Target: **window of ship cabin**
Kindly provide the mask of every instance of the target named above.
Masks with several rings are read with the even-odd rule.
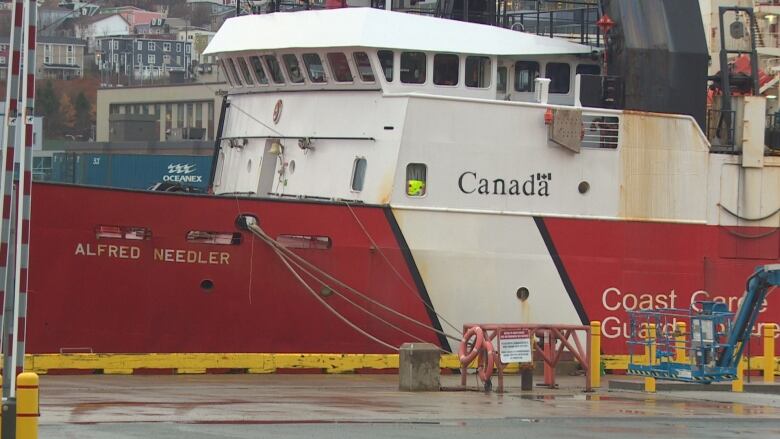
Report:
[[[427,165],[420,163],[408,163],[406,170],[406,192],[408,196],[416,197],[423,196],[427,193]]]
[[[265,73],[265,71],[260,60],[258,56],[250,56],[249,60],[255,73],[256,78],[261,85],[268,85],[268,79]]]
[[[270,77],[275,84],[284,84],[285,82],[280,66],[275,56],[271,55],[263,55],[262,57],[266,64],[268,68]]]
[[[353,57],[358,73],[360,77],[363,82],[375,82],[375,78],[370,62],[368,55],[364,52],[354,52]]]
[[[548,63],[545,68],[545,77],[551,79],[549,90],[550,93],[565,94],[569,93],[570,87],[570,65],[566,63]]]
[[[325,74],[325,70],[319,55],[315,53],[302,54],[302,58],[307,71],[308,76],[311,82],[316,83],[322,83],[326,82]]]
[[[230,71],[230,75],[231,75],[234,81],[236,86],[242,86],[242,84],[241,80],[238,75],[234,62],[232,58],[227,58],[226,61]]]
[[[298,60],[296,56],[292,54],[284,54],[282,56],[285,66],[287,72],[291,82],[296,83],[303,83],[304,81],[303,74],[300,68]]]
[[[535,88],[535,79],[539,77],[539,63],[532,61],[519,61],[515,63],[515,76],[514,85],[515,91],[522,92],[533,92]]]
[[[387,50],[379,50],[377,53],[382,70],[385,77],[386,81],[391,82],[393,81],[394,59],[394,52]]]
[[[346,55],[340,52],[327,53],[327,59],[335,80],[338,82],[352,82],[353,78]]]
[[[401,63],[400,76],[402,83],[419,84],[425,83],[426,79],[426,55],[422,52],[401,52]]]
[[[498,67],[497,89],[498,93],[507,93],[507,67]]]
[[[229,74],[227,66],[225,60],[221,60],[220,62],[221,66],[227,80],[227,81],[231,87],[234,86],[233,80],[232,79]]]
[[[458,84],[459,74],[459,56],[452,54],[436,54],[434,57],[434,63],[433,80],[434,84],[439,85],[455,86]]]
[[[579,64],[576,69],[576,74],[589,75],[600,75],[600,66],[591,64]]]
[[[466,75],[465,82],[467,87],[486,88],[490,86],[492,72],[491,69],[491,61],[489,57],[479,56],[466,56],[465,71]]]
[[[367,160],[363,157],[358,157],[354,159],[352,177],[351,186],[351,190],[357,192],[362,191],[364,184],[365,177],[367,165]]]
[[[254,85],[254,81],[244,57],[237,58],[237,59],[242,75],[245,84],[250,85]]]

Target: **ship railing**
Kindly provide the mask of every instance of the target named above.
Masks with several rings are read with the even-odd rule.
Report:
[[[591,112],[583,112],[582,117],[582,147],[591,148],[597,148],[616,149],[619,143],[620,123],[620,119],[616,115]]]
[[[780,152],[780,112],[766,115],[765,136],[765,144],[769,149],[775,153]]]
[[[732,151],[735,147],[736,110],[725,111],[718,109],[708,109],[707,115],[706,126],[707,137],[711,144],[713,150]]]
[[[566,39],[572,42],[598,47],[602,45],[601,33],[596,24],[600,16],[598,6],[594,0],[566,0],[562,1],[532,0],[511,3],[505,0],[496,0],[495,12],[491,13],[470,10],[454,9],[451,0],[443,0],[439,2],[422,1],[415,3],[409,1],[393,2],[392,11],[404,12],[500,26],[510,29],[546,36]],[[265,0],[252,2],[253,13],[260,14],[264,13],[327,9],[324,1],[310,0]],[[369,4],[372,8],[385,9],[385,0],[371,0]],[[342,4],[346,7],[350,7],[350,2],[345,0]]]
[[[543,11],[531,11],[505,12],[501,18],[502,26],[515,30],[545,36],[563,38],[576,43],[598,47],[602,45],[603,38],[596,24],[599,17],[599,12],[597,6],[585,6],[570,9]]]

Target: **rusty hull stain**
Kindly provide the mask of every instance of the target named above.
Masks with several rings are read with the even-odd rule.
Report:
[[[671,219],[697,221],[706,221],[707,179],[709,162],[708,157],[709,149],[692,119],[674,117],[627,110],[621,118],[620,135],[620,192],[619,217],[635,219]]]

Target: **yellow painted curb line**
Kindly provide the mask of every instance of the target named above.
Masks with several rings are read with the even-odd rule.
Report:
[[[327,373],[351,373],[359,369],[373,369],[377,370],[398,368],[398,354],[329,354],[325,353],[289,354],[247,353],[166,353],[144,354],[99,354],[75,353],[73,354],[28,354],[25,358],[25,370],[45,374],[50,370],[101,370],[107,374],[131,374],[138,369],[173,369],[182,374],[204,373],[209,369],[246,369],[248,373],[273,373],[280,369],[319,369]],[[612,356],[604,355],[605,369],[626,370],[629,356]],[[441,356],[440,367],[446,369],[460,369],[460,363],[457,355],[447,354]],[[762,357],[752,357],[751,362],[751,369],[762,369]],[[506,372],[515,372],[519,369],[515,363],[507,367]],[[780,357],[775,366],[776,374],[780,374]]]

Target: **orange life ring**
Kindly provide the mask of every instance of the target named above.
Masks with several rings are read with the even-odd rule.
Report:
[[[484,341],[484,334],[480,326],[475,326],[468,329],[464,335],[459,348],[459,358],[462,365],[466,366],[472,362],[477,356],[482,348]],[[469,340],[475,336],[475,341],[469,350]]]
[[[493,345],[490,340],[485,340],[483,344],[483,348],[480,352],[477,371],[479,377],[483,382],[487,382],[492,377],[495,361],[495,354]]]

